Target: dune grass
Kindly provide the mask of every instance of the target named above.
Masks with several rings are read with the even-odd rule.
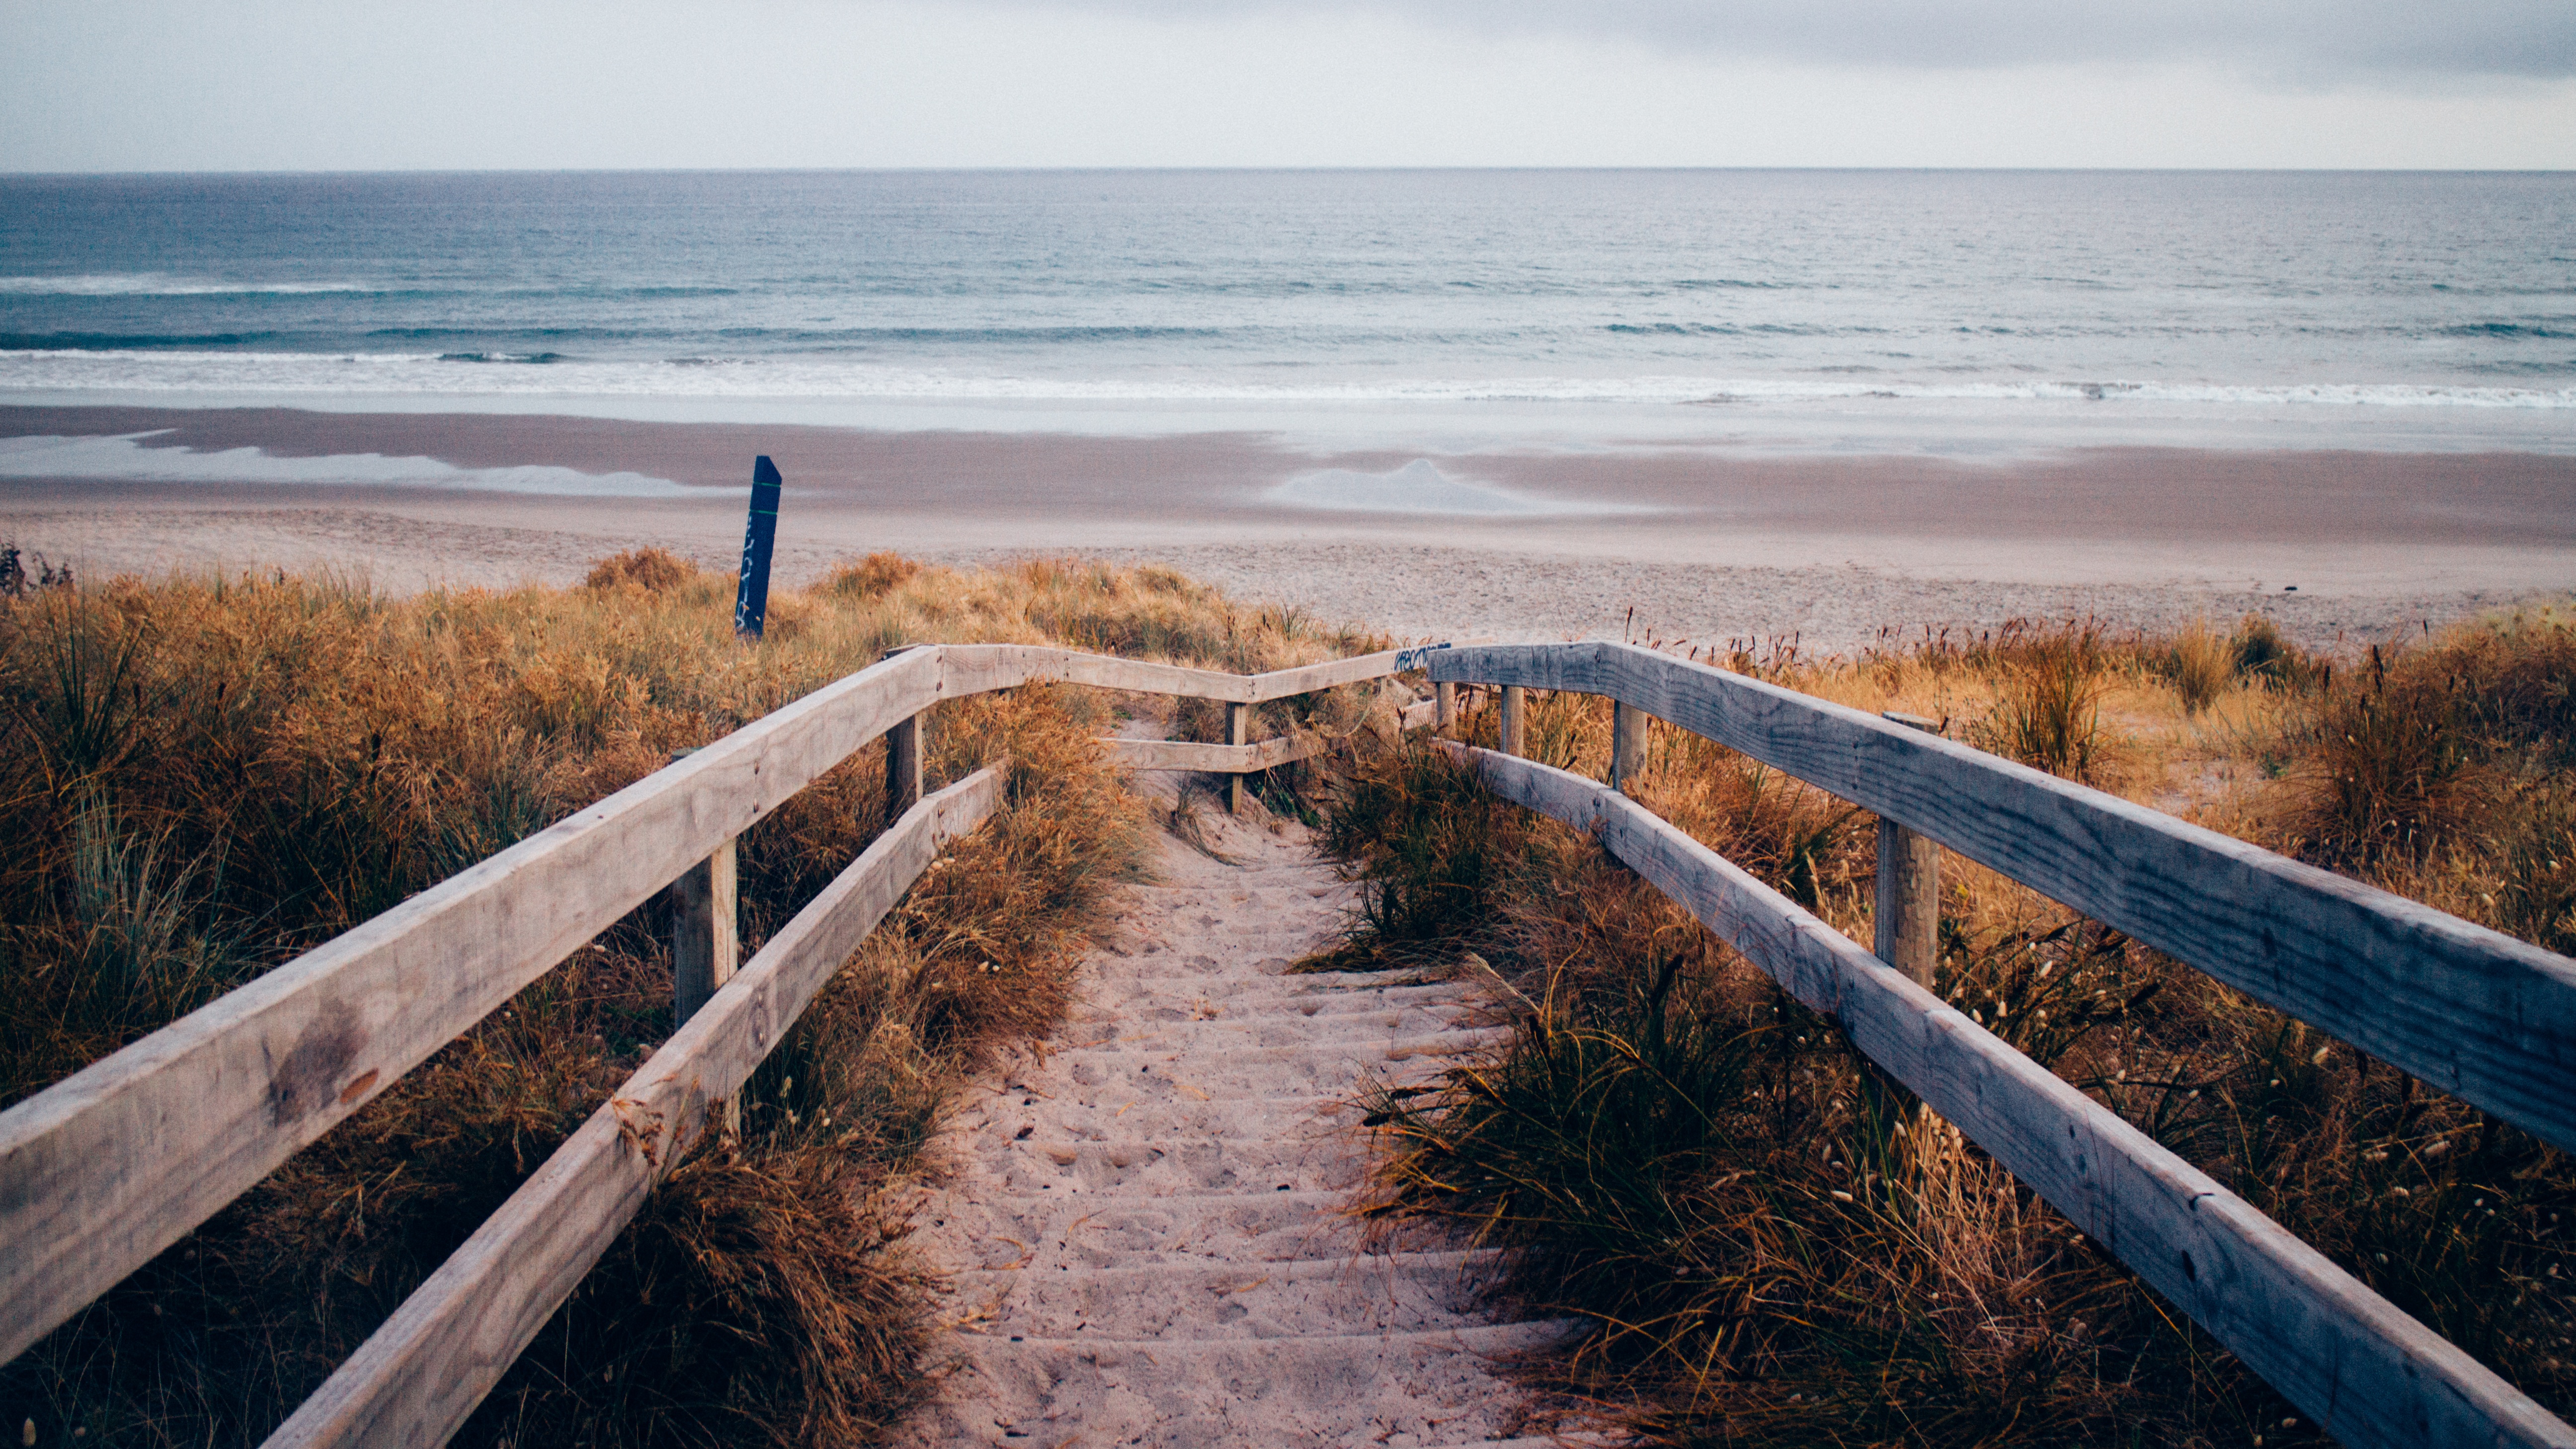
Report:
[[[1670,1445],[2291,1444],[2322,1442],[2314,1426],[1957,1133],[1586,837],[1491,799],[1437,750],[1416,746],[1360,765],[1326,803],[1327,836],[1369,901],[1334,958],[1489,971],[1514,1030],[1508,1044],[1420,1089],[1370,1103],[1379,1150],[1368,1214],[1387,1237],[1468,1238],[1506,1251],[1505,1295],[1531,1312],[1585,1316],[1598,1330],[1532,1374],[1594,1406],[1604,1422]],[[2538,610],[2363,655],[2339,669],[2290,648],[2262,621],[2168,639],[2123,639],[2084,623],[1888,648],[1848,663],[1723,650],[1718,661],[1847,704],[1930,716],[1972,741],[2413,895],[2558,950],[2569,943],[2572,835],[2564,770],[2576,741],[2576,629]],[[2000,876],[1945,856],[1937,992],[2204,1170],[2556,1411],[2575,1411],[2575,1167],[2565,1155]],[[1845,804],[1698,737],[1655,724],[1638,793],[1642,802],[1863,942],[1870,940],[1874,822]],[[1607,701],[1532,694],[1529,753],[1598,778],[1610,755]],[[1477,707],[1466,733],[1492,745],[1493,711]]]
[[[39,572],[0,597],[0,1106],[20,1099],[696,747],[913,641],[1039,641],[1240,671],[1313,662],[1377,644],[1280,611],[1249,611],[1171,572],[1055,560],[963,573],[882,554],[852,562],[816,588],[773,596],[763,643],[745,647],[730,634],[733,582],[647,549],[603,561],[584,587],[381,596],[342,580],[280,576],[74,583]],[[744,1093],[743,1132],[681,1164],[460,1436],[459,1444],[848,1444],[922,1393],[925,1271],[905,1254],[900,1185],[960,1073],[997,1043],[1046,1033],[1064,1007],[1074,949],[1112,884],[1138,871],[1148,819],[1092,741],[1152,702],[1036,687],[941,705],[929,728],[933,784],[1011,759],[1007,805],[920,885],[816,1003]],[[562,1141],[671,1029],[665,906],[634,913],[0,1373],[0,1421],[44,1444],[255,1444]],[[872,746],[788,802],[740,841],[742,934],[751,951],[883,828],[883,749]],[[1257,734],[1356,718],[1357,690],[1264,707]]]

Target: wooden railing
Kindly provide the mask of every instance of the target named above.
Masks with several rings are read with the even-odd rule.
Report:
[[[20,1353],[657,892],[674,885],[676,1032],[273,1437],[272,1444],[440,1443],[460,1425],[703,1128],[707,1110],[729,1097],[948,839],[977,825],[1000,799],[1000,774],[989,768],[923,799],[921,717],[941,700],[1053,681],[1223,701],[1233,707],[1233,746],[1189,746],[1167,760],[1113,740],[1135,767],[1221,771],[1239,776],[1312,750],[1313,741],[1244,743],[1244,711],[1255,704],[1418,668],[1418,655],[1395,651],[1247,677],[1029,645],[937,645],[901,650],[697,751],[0,1113],[0,1362]],[[733,841],[797,791],[881,736],[887,738],[888,830],[738,972],[733,934]]]
[[[2576,963],[2401,898],[1933,735],[1742,676],[1628,645],[1588,644],[1457,647],[1428,656],[1435,681],[1503,686],[1500,752],[1459,748],[1497,794],[1599,836],[1601,843],[1809,1006],[1834,1017],[1851,1042],[2195,1320],[2338,1440],[2350,1445],[2576,1445],[2576,1431],[2186,1162],[1952,1008],[1910,977],[1631,800],[1620,789],[1641,760],[1648,715],[1697,733],[1879,813],[1883,828],[1914,832],[2018,880],[2564,1148],[2576,1145]],[[1527,688],[1606,695],[1617,701],[1611,786],[1519,758]]]
[[[0,1361],[13,1357],[657,891],[674,884],[680,1030],[275,1434],[272,1444],[440,1443],[461,1424],[681,1154],[946,840],[977,825],[1000,798],[992,768],[924,798],[920,717],[940,700],[1047,681],[1213,699],[1232,705],[1228,745],[1111,741],[1130,766],[1243,773],[1313,752],[1317,741],[1246,741],[1249,705],[1427,666],[1438,692],[1406,715],[1447,724],[1458,685],[1502,686],[1501,751],[1464,750],[1496,793],[1585,829],[1810,1006],[1834,1016],[1851,1040],[2345,1443],[2576,1445],[2576,1432],[2229,1192],[1870,953],[1620,793],[1640,761],[1649,714],[1710,738],[1879,813],[1883,822],[1978,860],[2559,1145],[2576,1145],[2576,964],[2421,906],[1912,728],[1650,650],[1591,644],[1433,647],[1246,677],[1026,645],[926,646],[899,652],[708,746],[0,1114]],[[886,737],[889,829],[738,972],[732,968],[732,841],[795,792],[878,737]],[[1527,688],[1606,694],[1618,702],[1611,787],[1519,758]],[[1903,873],[1889,916],[1925,920],[1938,856]]]

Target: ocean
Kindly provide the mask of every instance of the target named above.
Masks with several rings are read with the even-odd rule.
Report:
[[[0,178],[0,403],[281,404],[339,410],[460,410],[820,421],[875,427],[1362,430],[1432,444],[1516,433],[1584,446],[1672,436],[1764,447],[1987,448],[2106,442],[2576,450],[2576,174],[1704,171],[1312,172],[513,173]]]

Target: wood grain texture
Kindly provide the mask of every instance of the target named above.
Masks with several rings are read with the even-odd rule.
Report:
[[[1923,732],[1739,675],[1623,644],[1457,646],[1426,655],[1433,677],[1607,694],[1812,783],[1985,864],[2562,1147],[2576,1151],[2576,963],[2433,909],[2122,800]]]
[[[939,650],[903,654],[822,688],[463,872],[0,1114],[0,1362],[16,1354],[383,1090],[535,978],[890,726],[932,704],[942,677]]]
[[[885,821],[898,820],[923,798],[927,714],[896,721],[885,734]]]
[[[1874,913],[1874,953],[1882,960],[1926,988],[1933,986],[1938,956],[1939,844],[1883,817],[1876,824],[1877,854]]]
[[[948,841],[979,824],[1002,799],[1002,769],[991,766],[917,804],[815,898],[674,1035],[267,1441],[270,1446],[440,1445],[457,1430],[641,1206],[653,1185],[702,1133],[710,1106],[731,1096]]]
[[[1614,702],[1613,723],[1613,748],[1609,779],[1614,788],[1633,793],[1634,779],[1643,768],[1646,754],[1648,713],[1623,702]]]
[[[1248,755],[1250,742],[1248,733],[1251,706],[1247,704],[1228,704],[1226,708],[1229,745],[1236,750]],[[1243,775],[1239,768],[1227,780],[1227,807],[1230,813],[1240,815],[1243,801]]]
[[[1014,677],[1011,682],[1056,682],[1250,704],[1398,674],[1398,650],[1249,676],[1092,654],[1048,646],[1020,645],[939,645],[952,669],[950,697],[978,692],[977,679]]]
[[[1102,739],[1120,768],[1139,771],[1182,771],[1216,774],[1237,774],[1255,772],[1324,752],[1328,745],[1319,735],[1284,736],[1240,746],[1194,742],[1123,739]]]
[[[1806,1005],[1833,1016],[1852,1042],[2222,1342],[2340,1442],[2356,1446],[2489,1445],[2576,1446],[2575,1431],[2210,1179],[1777,892],[1616,791],[1569,773],[1494,752],[1459,748],[1498,795],[1597,835],[1604,847],[1678,902]]]
[[[5,1362],[368,1101],[550,967],[859,748],[943,699],[1053,680],[1247,702],[1395,673],[1394,652],[1248,677],[1030,646],[908,646],[708,746],[0,1113],[0,1349]],[[1214,768],[1260,768],[1298,756],[1281,752]]]
[[[1262,702],[1389,676],[1399,672],[1397,660],[1403,652],[1392,650],[1252,676],[1252,702]]]
[[[685,1022],[731,978],[739,962],[739,931],[737,842],[729,840],[673,882],[670,944],[674,983],[674,1022]]]
[[[1934,986],[1938,958],[1939,844],[1881,816],[1876,823],[1877,861],[1875,887],[1873,951],[1880,959],[1927,988]],[[1913,728],[1938,732],[1938,726],[1923,717],[1882,710],[1879,718]]]

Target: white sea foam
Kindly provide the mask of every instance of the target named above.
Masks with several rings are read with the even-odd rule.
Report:
[[[1343,469],[1323,469],[1296,475],[1265,492],[1264,500],[1279,506],[1341,512],[1400,513],[1495,517],[1524,517],[1607,512],[1626,513],[1654,511],[1634,505],[1580,503],[1536,497],[1484,483],[1451,478],[1428,459],[1418,459],[1389,472],[1375,473]]]
[[[0,276],[0,295],[32,296],[174,296],[344,293],[374,290],[366,285],[348,282],[238,282],[173,276],[156,273],[113,273],[105,274]]]
[[[673,481],[631,472],[590,474],[563,467],[532,465],[469,469],[428,457],[395,457],[372,453],[279,458],[253,446],[206,452],[182,447],[144,447],[141,442],[156,432],[113,436],[35,436],[0,439],[0,477],[175,482],[390,485],[537,494],[625,497],[683,497],[701,493]]]
[[[2576,389],[2337,382],[2243,385],[2123,380],[1955,381],[1895,378],[1751,378],[1677,374],[1466,377],[1419,376],[1284,383],[1245,380],[1208,372],[1056,376],[901,367],[836,359],[695,357],[665,361],[563,358],[541,366],[476,366],[467,354],[100,350],[0,350],[0,393],[186,393],[236,395],[365,395],[843,399],[873,401],[1139,403],[1627,403],[1704,405],[1719,413],[1732,404],[1915,401],[2086,403],[2111,413],[2143,407],[2576,410]]]

